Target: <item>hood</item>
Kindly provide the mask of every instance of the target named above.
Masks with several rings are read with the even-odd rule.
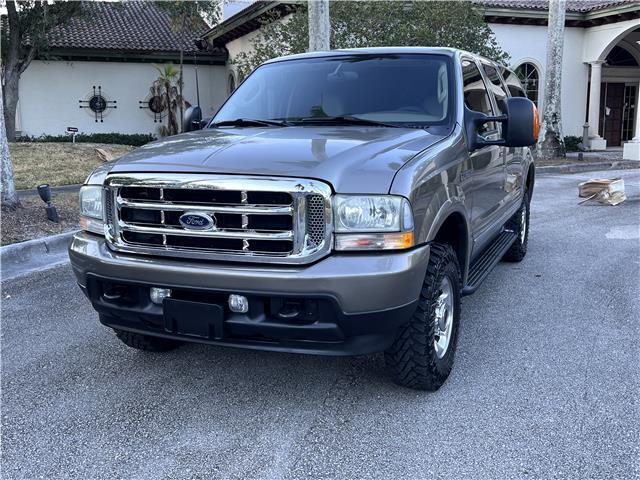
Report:
[[[282,128],[239,128],[207,129],[167,138],[146,145],[124,156],[113,165],[112,172],[167,172],[281,176],[318,179],[330,183],[336,192],[347,193],[387,193],[396,172],[415,155],[443,138],[420,129],[351,126],[298,126]]]

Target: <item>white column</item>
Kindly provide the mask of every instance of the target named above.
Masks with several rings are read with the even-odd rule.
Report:
[[[640,82],[637,87],[636,96],[637,102],[635,108],[635,133],[634,137],[631,141],[624,144],[623,149],[623,159],[628,160],[633,160],[640,161]]]
[[[604,150],[606,147],[606,140],[602,139],[598,134],[599,126],[600,104],[602,69],[603,61],[590,62],[591,68],[590,83],[589,106],[588,120],[589,128],[589,140],[590,150]]]

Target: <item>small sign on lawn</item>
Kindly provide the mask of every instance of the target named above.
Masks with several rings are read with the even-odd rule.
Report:
[[[75,139],[78,132],[78,128],[76,127],[68,126],[66,129],[67,134],[71,135],[72,137],[72,143],[75,143]]]

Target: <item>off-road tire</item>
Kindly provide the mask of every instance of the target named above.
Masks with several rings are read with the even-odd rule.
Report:
[[[460,321],[460,309],[461,275],[457,257],[452,247],[444,244],[433,243],[431,247],[429,263],[416,310],[408,323],[398,329],[394,343],[385,353],[386,364],[390,370],[394,382],[402,386],[420,390],[436,391],[445,382],[452,370]],[[434,323],[436,302],[440,294],[440,285],[445,274],[449,279],[453,294],[453,322],[450,342],[442,358],[438,358],[434,343],[436,330]]]
[[[140,334],[122,330],[114,329],[116,335],[123,343],[132,348],[145,351],[156,352],[161,352],[173,350],[179,346],[180,342],[168,339]]]
[[[508,222],[505,226],[507,230],[510,230],[516,233],[517,237],[515,241],[503,257],[503,260],[509,262],[519,262],[523,260],[527,253],[527,249],[530,226],[529,222],[530,208],[530,203],[528,193],[525,191],[522,203],[518,210]],[[523,230],[522,217],[524,211],[526,222],[524,225],[524,237],[522,234]]]

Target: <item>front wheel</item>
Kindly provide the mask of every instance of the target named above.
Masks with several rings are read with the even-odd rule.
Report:
[[[524,192],[522,203],[519,209],[505,225],[506,229],[513,231],[518,236],[508,251],[504,255],[503,260],[510,262],[520,262],[526,256],[528,243],[529,229],[530,205],[528,193]]]
[[[390,370],[394,381],[400,385],[414,389],[435,391],[446,381],[452,369],[457,340],[461,307],[460,302],[461,275],[457,257],[451,246],[437,243],[433,243],[431,247],[429,262],[417,308],[409,323],[399,328],[398,332],[393,344],[385,353],[386,362]]]

